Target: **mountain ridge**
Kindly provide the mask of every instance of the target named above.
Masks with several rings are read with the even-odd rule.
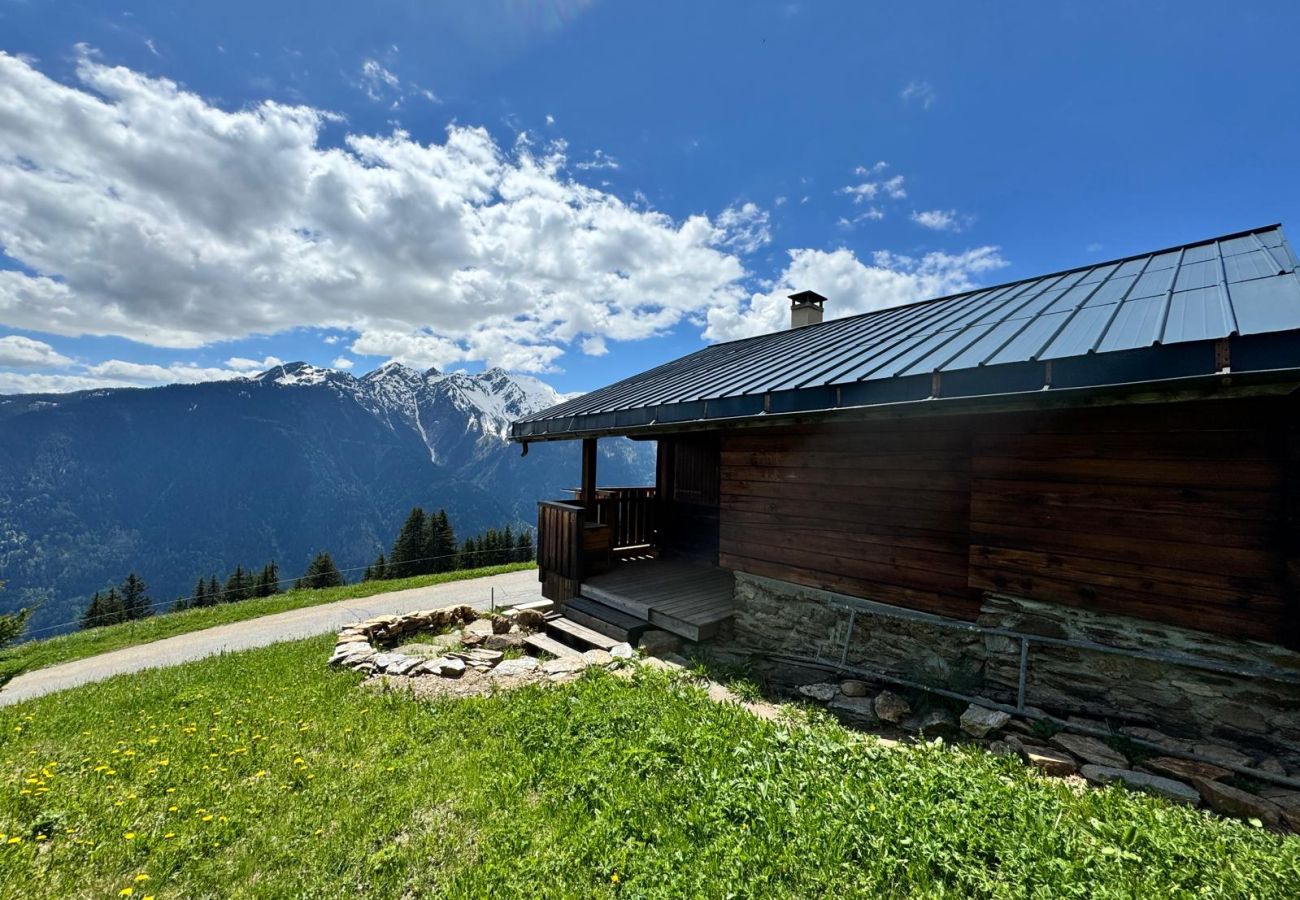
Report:
[[[329,550],[342,568],[362,567],[390,544],[409,507],[445,508],[462,536],[490,527],[533,524],[536,500],[558,497],[579,478],[579,448],[565,442],[537,445],[525,460],[506,439],[510,419],[562,401],[565,397],[538,379],[491,369],[475,374],[421,371],[393,362],[363,376],[293,361],[244,378],[149,388],[103,388],[66,395],[0,395],[0,579],[9,583],[0,596],[0,610],[45,598],[32,627],[45,628],[73,621],[89,595],[135,570],[149,583],[155,600],[184,595],[198,576],[277,559],[286,575],[297,574],[317,551]],[[621,483],[648,483],[653,474],[654,444],[602,441],[602,476]]]

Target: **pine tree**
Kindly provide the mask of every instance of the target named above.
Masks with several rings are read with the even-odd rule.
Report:
[[[197,582],[192,592],[192,596],[189,600],[189,605],[195,608],[202,608],[210,605],[215,602],[215,598],[209,599],[206,580],[200,577]]]
[[[428,541],[426,547],[426,554],[429,559],[428,572],[444,572],[453,570],[456,566],[457,541],[445,509],[440,509],[437,513],[429,516],[428,529]]]
[[[206,601],[209,606],[215,605],[223,601],[223,593],[216,575],[212,575],[209,580]]]
[[[0,649],[16,640],[25,630],[35,607],[29,606],[7,614],[0,614]],[[0,580],[0,590],[4,589],[4,582]]]
[[[387,573],[388,565],[384,554],[381,550],[379,554],[374,562],[367,567],[363,575],[363,581],[378,581],[385,580],[389,577]]]
[[[328,552],[322,552],[315,557],[304,576],[298,581],[302,587],[316,589],[341,586],[345,582]]]
[[[248,599],[251,595],[252,585],[241,566],[237,566],[235,570],[227,580],[222,598],[222,602],[236,602]]]
[[[96,591],[90,603],[84,612],[78,627],[83,630],[99,626],[106,623],[102,621],[105,612],[103,598],[100,592]]]
[[[474,568],[474,563],[476,548],[475,538],[470,537],[465,539],[460,549],[456,562],[457,569],[465,569]]]
[[[516,539],[512,527],[507,524],[501,536],[501,547],[499,564],[512,562],[514,558],[514,552]]]
[[[256,578],[253,593],[255,597],[266,597],[280,593],[278,565],[273,559],[264,566]]]
[[[414,506],[401,529],[390,554],[388,566],[389,576],[393,578],[404,578],[420,574],[421,561],[424,556],[427,542],[426,525],[426,517],[422,508]]]
[[[526,530],[522,530],[519,535],[516,544],[515,557],[515,561],[520,562],[527,562],[534,560],[534,551],[532,537],[531,533]]]
[[[123,618],[127,620],[133,620],[145,618],[153,614],[152,603],[146,592],[146,584],[133,572],[128,574],[121,587],[121,605]]]
[[[116,587],[111,587],[106,594],[96,592],[80,623],[81,628],[91,628],[120,623],[126,620],[122,599]]]

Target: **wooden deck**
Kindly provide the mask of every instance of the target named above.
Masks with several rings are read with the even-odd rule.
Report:
[[[669,559],[644,558],[617,563],[611,571],[584,579],[580,591],[581,595],[637,617],[656,626],[696,642],[715,636],[720,625],[733,616],[734,608],[734,577],[729,570]]]

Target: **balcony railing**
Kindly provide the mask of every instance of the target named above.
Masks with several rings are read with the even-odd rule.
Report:
[[[654,487],[598,488],[591,503],[585,503],[581,490],[574,490],[575,499],[563,501],[540,501],[538,507],[538,550],[539,578],[543,583],[543,594],[560,604],[575,596],[583,577],[608,569],[614,559],[645,555],[656,547],[658,535],[657,506]]]

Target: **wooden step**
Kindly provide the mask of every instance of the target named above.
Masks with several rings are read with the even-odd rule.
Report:
[[[583,582],[580,588],[580,595],[627,614],[645,620],[649,617],[650,605],[633,601],[617,593]]]
[[[550,611],[554,605],[552,601],[548,599],[541,599],[518,604],[510,608],[514,610],[536,610],[544,613]]]
[[[565,603],[563,615],[570,620],[621,642],[635,643],[642,633],[650,627],[650,623],[644,620],[586,597],[578,596]]]
[[[586,649],[592,647],[608,650],[621,642],[565,617],[561,616],[547,621],[546,626],[547,633],[563,642]]]
[[[538,633],[525,636],[524,643],[534,650],[544,652],[558,658],[569,657],[576,657],[581,655],[580,651],[559,642],[545,634]]]

